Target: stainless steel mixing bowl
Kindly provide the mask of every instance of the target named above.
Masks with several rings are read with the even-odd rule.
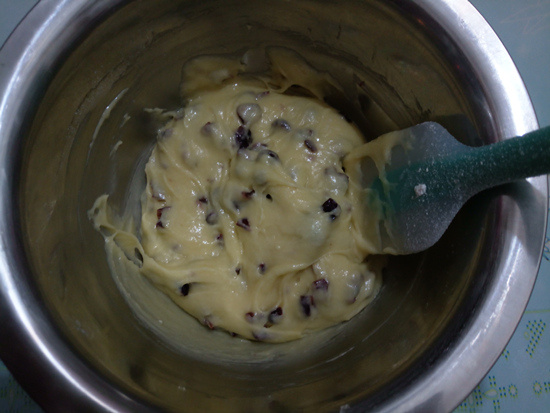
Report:
[[[260,56],[265,46],[283,46],[301,54],[314,67],[331,75],[344,92],[333,91],[326,100],[354,120],[368,137],[426,120],[438,120],[464,142],[477,145],[521,134],[538,127],[531,103],[512,61],[489,26],[466,0],[249,1],[239,0],[42,0],[21,23],[0,53],[0,202],[1,358],[24,387],[46,410],[74,412],[100,411],[263,412],[446,412],[460,404],[499,356],[518,323],[533,287],[542,249],[547,207],[546,178],[535,178],[478,195],[465,206],[443,239],[426,253],[391,259],[384,274],[384,287],[371,307],[345,325],[295,343],[275,345],[246,342],[212,333],[202,347],[185,337],[208,332],[180,331],[184,340],[174,343],[139,314],[139,306],[118,287],[107,266],[102,237],[94,231],[86,213],[100,193],[111,193],[114,209],[123,209],[129,181],[155,139],[156,126],[142,110],[147,107],[175,108],[181,105],[179,89],[181,64],[196,55],[209,54]]]

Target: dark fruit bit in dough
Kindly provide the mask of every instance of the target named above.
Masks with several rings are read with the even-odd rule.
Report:
[[[269,194],[267,194],[266,197],[268,200],[272,201],[272,196]]]
[[[324,279],[319,279],[315,281],[314,280],[313,285],[314,289],[319,290],[328,290],[329,283],[328,280]]]
[[[235,270],[236,274],[239,275],[241,271],[241,268],[239,267],[238,266]]]
[[[189,294],[190,290],[190,284],[188,283],[181,285],[180,291],[181,295],[186,296]]]
[[[247,218],[242,218],[237,221],[237,226],[238,226],[248,231],[250,231],[250,226],[249,222]]]
[[[252,142],[252,138],[250,129],[242,125],[235,131],[234,138],[236,144],[239,149],[246,148],[248,148]]]
[[[242,196],[247,199],[250,199],[255,194],[255,190],[253,189],[249,191],[244,191],[242,192]]]
[[[270,316],[273,317],[278,316],[282,316],[283,312],[282,308],[281,307],[277,307],[275,310],[270,313]]]
[[[312,141],[309,139],[305,139],[304,144],[308,150],[309,150],[314,153],[317,152],[317,148],[313,141]]]
[[[156,215],[159,220],[162,216],[163,211],[168,208],[170,207],[165,207],[161,208],[157,209]]]
[[[258,266],[258,271],[260,274],[264,274],[266,270],[266,264],[264,263],[260,263]]]
[[[283,314],[283,310],[280,306],[275,309],[276,310],[271,311],[269,315],[268,316],[268,320],[264,326],[266,328],[268,328],[275,324],[279,321]]]
[[[258,153],[257,160],[260,160],[265,157],[271,158],[275,160],[279,160],[279,157],[277,153],[273,151],[268,149],[264,149]]]
[[[323,211],[327,213],[332,211],[338,208],[338,203],[331,198],[329,198],[323,203],[322,207]]]
[[[164,211],[170,209],[170,207],[162,207],[164,208],[159,208],[156,213],[158,221],[157,222],[155,226],[155,228],[164,228],[164,224],[162,220],[162,215]]]
[[[315,305],[314,301],[313,296],[309,295],[305,296],[300,296],[300,304],[305,315],[309,317],[311,314],[311,310]]]
[[[205,317],[203,321],[206,326],[211,330],[212,330],[216,327],[214,325],[209,318],[210,317]]]
[[[282,129],[289,131],[291,128],[289,124],[286,120],[278,118],[279,119],[275,119],[272,123],[272,127]]]
[[[329,217],[333,222],[341,213],[341,209],[338,204],[338,203],[331,198],[327,199],[323,204],[322,207],[323,211],[327,213],[331,213]]]
[[[247,312],[245,315],[245,319],[249,322],[251,323],[254,322],[255,314],[254,312]]]
[[[203,196],[199,198],[199,202],[202,203],[206,204],[208,203],[208,199],[204,196]]]

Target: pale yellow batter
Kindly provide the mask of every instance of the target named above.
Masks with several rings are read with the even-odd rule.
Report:
[[[178,305],[210,329],[223,329],[235,336],[270,342],[288,341],[350,319],[374,299],[381,285],[381,260],[367,257],[377,249],[371,241],[377,236],[374,226],[371,233],[365,233],[365,215],[356,163],[350,155],[349,172],[343,168],[343,158],[365,144],[358,130],[333,109],[313,98],[289,96],[251,82],[235,80],[197,94],[189,99],[184,110],[174,114],[158,135],[158,141],[146,166],[147,185],[143,195],[140,233],[134,236],[129,229],[114,224],[107,213],[107,196],[100,197],[90,212],[95,224],[107,238],[119,237],[116,246],[134,252],[125,254],[153,284],[168,295]]]

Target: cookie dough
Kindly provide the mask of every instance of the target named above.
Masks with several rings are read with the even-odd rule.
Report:
[[[365,233],[365,214],[359,182],[350,182],[350,174],[343,166],[344,158],[365,144],[360,132],[339,113],[317,99],[301,96],[291,96],[254,82],[234,81],[191,97],[182,111],[170,113],[171,118],[159,132],[157,141],[145,169],[147,184],[142,197],[141,220],[137,235],[129,234],[129,228],[114,224],[107,213],[107,195],[99,198],[90,213],[96,227],[107,238],[118,237],[119,241],[108,245],[126,250],[126,257],[134,262],[140,272],[184,310],[210,329],[222,329],[237,337],[270,342],[289,341],[348,320],[362,310],[375,298],[381,283],[381,259],[368,255],[376,251],[369,239],[378,235]]]

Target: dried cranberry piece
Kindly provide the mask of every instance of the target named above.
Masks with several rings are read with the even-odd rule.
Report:
[[[246,148],[252,143],[252,138],[250,129],[249,129],[243,125],[241,125],[236,131],[233,138],[234,138],[235,142],[239,149]]]
[[[250,224],[247,218],[243,218],[237,221],[237,226],[238,226],[248,231],[252,230],[251,229]]]
[[[211,330],[215,329],[215,327],[214,325],[208,316],[203,319],[204,326],[205,325]]]
[[[309,317],[311,315],[311,311],[312,307],[315,307],[313,296],[309,295],[305,296],[300,296],[300,304],[305,315]]]
[[[338,203],[331,198],[328,198],[322,205],[322,207],[323,211],[327,213],[332,211],[338,208]]]
[[[239,267],[235,268],[235,271],[237,275],[239,275],[241,271],[241,269],[242,268]]]
[[[203,196],[198,199],[199,202],[204,204],[208,204],[208,198],[207,200],[206,196]]]
[[[260,274],[264,274],[266,270],[266,264],[264,263],[260,263],[258,266],[258,271]]]
[[[267,157],[268,159],[279,160],[279,157],[277,153],[273,151],[268,149],[264,149],[258,153],[256,160],[259,161]]]
[[[181,295],[186,296],[189,294],[191,285],[189,284],[191,283],[185,283],[187,284],[183,284],[180,288],[180,291]]]
[[[242,196],[247,199],[250,199],[255,194],[255,190],[253,189],[249,191],[244,191],[242,192]]]
[[[272,316],[282,316],[283,312],[283,311],[281,307],[277,307],[277,308],[269,314]]]
[[[279,119],[275,119],[272,123],[272,127],[275,128],[283,129],[289,131],[291,128],[289,124],[286,120],[278,118]]]
[[[331,198],[324,202],[322,206],[322,210],[327,213],[331,213],[329,217],[331,221],[333,221],[340,215],[341,211],[341,209],[337,202],[335,201]]]
[[[157,217],[159,220],[162,216],[162,213],[166,210],[170,209],[172,207],[163,207],[158,209],[157,210]]]
[[[315,144],[312,140],[308,139],[305,139],[304,142],[304,144],[308,150],[314,153],[318,152],[317,151],[317,148]]]
[[[319,290],[328,290],[329,283],[328,280],[324,279],[319,279],[315,281],[314,280],[313,285],[314,289]]]
[[[254,320],[256,314],[253,312],[247,312],[245,315],[245,319],[249,322],[251,323],[255,321]]]
[[[268,320],[263,327],[267,328],[271,327],[274,324],[278,323],[283,314],[283,310],[280,306],[275,309],[276,310],[271,311],[269,315],[268,316]]]
[[[162,220],[162,216],[164,211],[168,210],[172,207],[164,207],[157,209],[156,216],[157,214],[157,224],[156,222],[155,228],[165,228],[164,223]]]

